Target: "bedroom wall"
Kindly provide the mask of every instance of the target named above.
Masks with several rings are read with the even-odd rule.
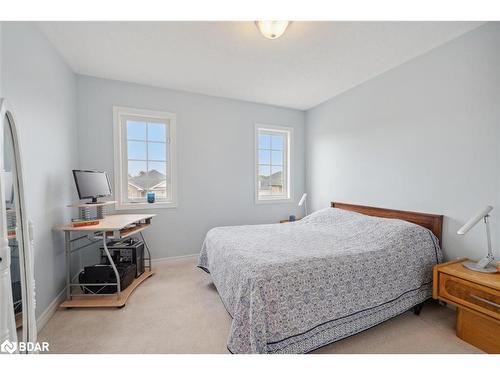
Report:
[[[1,63],[2,93],[10,104],[16,121],[20,139],[25,182],[25,191],[28,215],[34,223],[34,244],[36,291],[37,302],[36,313],[39,318],[64,287],[65,270],[65,260],[62,235],[51,230],[55,225],[69,220],[71,215],[66,206],[73,197],[73,185],[71,169],[77,166],[76,121],[76,77],[59,55],[34,24],[19,22],[2,22],[2,44]]]
[[[178,208],[150,210],[158,215],[145,235],[153,251],[153,258],[161,258],[199,253],[206,232],[216,226],[265,223],[273,223],[298,212],[296,205],[304,189],[304,112],[234,100],[225,99],[171,90],[78,75],[78,114],[79,164],[81,168],[108,171],[113,182],[113,135],[112,106],[116,105],[173,112],[177,114],[178,158]],[[294,202],[283,204],[254,204],[254,123],[265,123],[294,127],[293,169]],[[73,198],[77,198],[75,190]]]
[[[489,23],[352,89],[308,111],[306,115],[307,130],[306,135],[306,183],[313,211],[328,206],[332,200],[408,210],[444,214],[444,250],[447,258],[462,256],[477,258],[486,255],[484,225],[478,225],[464,237],[455,234],[458,228],[477,211],[487,204],[493,205],[492,222],[496,259],[500,256],[500,219],[500,81],[500,23]]]

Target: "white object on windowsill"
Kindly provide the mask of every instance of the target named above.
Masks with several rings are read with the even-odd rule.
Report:
[[[307,193],[304,193],[301,198],[298,204],[299,208],[300,207],[303,205],[304,205],[305,211],[305,216],[309,215],[308,214],[307,205]]]

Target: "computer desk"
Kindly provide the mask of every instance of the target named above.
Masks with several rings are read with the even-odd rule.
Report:
[[[65,232],[66,272],[66,300],[59,306],[67,308],[80,307],[80,308],[93,307],[123,307],[134,290],[139,285],[145,280],[154,274],[151,267],[151,256],[149,248],[143,236],[142,231],[149,227],[155,214],[120,214],[118,215],[109,215],[99,220],[99,224],[90,226],[74,227],[71,223],[56,226],[55,229]],[[125,289],[121,291],[120,282],[120,278],[117,269],[108,249],[107,244],[107,240],[117,240],[126,238],[136,234],[140,235],[144,243],[145,250],[149,256],[143,260],[148,261],[147,270],[137,278]],[[117,283],[95,284],[89,284],[73,283],[71,275],[71,257],[72,253],[101,242],[102,242],[103,248],[116,276]],[[72,287],[84,287],[87,286],[117,286],[117,293],[111,294],[95,294],[93,293],[87,294],[82,293],[78,294],[72,294]],[[74,242],[88,240],[86,244],[72,248]],[[71,238],[74,232],[79,232],[79,237]]]

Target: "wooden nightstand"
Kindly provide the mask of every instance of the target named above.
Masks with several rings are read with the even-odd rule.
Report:
[[[468,259],[459,259],[434,266],[433,293],[433,298],[455,305],[457,309],[456,332],[461,339],[489,353],[500,353],[500,273],[489,274],[472,271],[464,267],[462,263]]]

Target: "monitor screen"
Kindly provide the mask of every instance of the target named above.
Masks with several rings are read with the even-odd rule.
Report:
[[[73,170],[73,173],[80,200],[81,199],[102,197],[111,195],[111,190],[108,178],[106,172],[93,171],[77,170]]]

